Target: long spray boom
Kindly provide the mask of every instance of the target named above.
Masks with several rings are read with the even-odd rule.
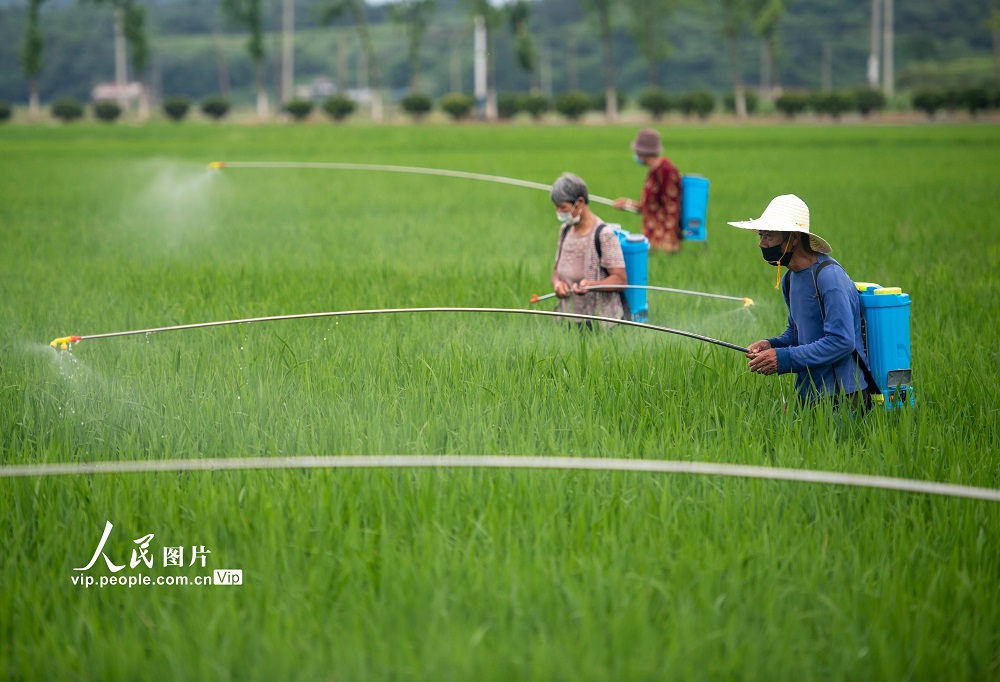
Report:
[[[450,170],[419,167],[371,164],[320,162],[244,162],[216,161],[209,164],[210,169],[234,168],[255,169],[310,169],[387,172],[423,175],[440,176],[491,182],[550,192],[552,186],[541,183],[493,175]],[[591,194],[588,198],[594,202],[612,206],[614,200]],[[626,210],[634,213],[638,211],[630,206]]]
[[[648,285],[591,285],[586,288],[589,290],[604,290],[609,289],[613,290],[626,289],[641,289],[698,296],[737,301],[742,302],[744,308],[752,308],[754,304],[753,300],[747,297],[741,297],[664,287]],[[551,298],[557,295],[553,292],[540,296],[533,293],[529,303],[534,303]]]
[[[582,314],[511,308],[439,307],[419,308],[370,309],[296,314],[197,323],[99,334],[63,337],[53,340],[49,345],[58,350],[66,350],[71,343],[87,340],[172,331],[285,320],[367,315],[414,313],[479,313],[535,315],[603,322],[608,322],[682,336],[745,353],[747,348],[734,344],[686,331],[627,320]]]

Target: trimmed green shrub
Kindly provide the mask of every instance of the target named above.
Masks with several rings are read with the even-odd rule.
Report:
[[[805,93],[794,91],[785,91],[775,101],[776,108],[788,118],[792,118],[806,109],[809,103],[809,98]]]
[[[745,102],[748,116],[756,113],[759,103],[759,99],[758,95],[755,91],[747,89],[744,93]],[[729,112],[735,112],[735,93],[728,93],[723,99],[724,108]]]
[[[163,102],[162,107],[165,114],[169,119],[175,122],[180,122],[185,118],[190,108],[191,102],[190,98],[181,95],[168,97]]]
[[[416,120],[420,119],[431,111],[433,106],[433,101],[428,95],[417,92],[408,95],[402,99],[401,104],[402,109]]]
[[[827,114],[836,119],[842,114],[846,112],[854,109],[856,104],[852,93],[838,90],[826,92],[815,92],[811,94],[811,105],[814,111],[819,114]]]
[[[587,93],[580,91],[566,91],[557,98],[555,106],[558,112],[569,119],[575,121],[582,117],[592,106],[592,102],[590,97]]]
[[[475,100],[471,95],[456,92],[447,94],[442,97],[440,103],[441,109],[447,113],[452,119],[457,121],[468,117],[472,111],[475,105]]]
[[[643,92],[639,98],[638,103],[641,108],[651,114],[654,120],[660,120],[664,114],[675,108],[675,103],[673,99],[665,90],[658,88],[650,88]]]
[[[0,100],[0,123],[5,122],[11,118],[12,112],[12,107],[10,103],[4,100]]]
[[[93,108],[95,118],[103,122],[109,123],[113,122],[119,118],[122,112],[120,105],[116,102],[108,101],[101,101],[94,103]]]
[[[313,111],[314,105],[312,100],[296,98],[286,102],[283,108],[288,113],[297,121],[301,121],[307,118]]]
[[[945,95],[943,91],[935,88],[926,88],[914,92],[912,98],[912,105],[914,109],[924,112],[929,117],[933,117],[937,111],[945,106]]]
[[[52,106],[52,115],[65,123],[71,122],[82,117],[84,113],[84,105],[74,98],[64,98],[55,102]]]
[[[322,106],[325,113],[337,122],[341,122],[354,112],[356,108],[355,102],[348,96],[342,93],[338,93],[326,99]]]
[[[204,98],[201,102],[200,107],[202,112],[214,120],[218,120],[226,116],[230,108],[230,102],[225,98],[218,95],[212,95]]]
[[[861,88],[855,91],[855,100],[856,108],[863,116],[867,117],[873,112],[878,112],[885,108],[887,101],[885,95],[879,90],[868,88]]]
[[[988,109],[996,109],[1000,108],[1000,88],[996,87],[987,88],[988,98]]]
[[[957,111],[959,109],[964,107],[963,99],[964,99],[963,91],[958,88],[949,88],[944,91],[944,100],[943,104],[944,108],[951,112]]]
[[[715,108],[716,102],[714,94],[708,91],[692,91],[682,95],[679,100],[679,108],[685,116],[697,115],[701,119],[705,120]]]
[[[972,116],[976,116],[980,111],[984,111],[990,107],[990,94],[987,88],[980,86],[967,88],[962,91],[962,105]]]
[[[526,95],[522,101],[522,107],[535,121],[539,121],[551,108],[551,101],[546,97],[542,95]]]
[[[515,93],[503,93],[498,96],[497,106],[498,116],[502,119],[510,119],[517,115],[522,110],[524,98],[523,96]]]

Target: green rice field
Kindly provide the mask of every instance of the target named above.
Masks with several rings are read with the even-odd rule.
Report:
[[[47,345],[53,338],[263,316],[356,309],[447,306],[528,308],[530,295],[547,293],[559,226],[546,192],[443,177],[301,169],[207,169],[210,161],[354,162],[452,169],[550,183],[564,170],[579,173],[597,196],[638,198],[644,172],[630,161],[633,127],[431,125],[153,126],[0,126],[0,465],[341,455],[511,455],[680,460],[847,472],[1000,488],[1000,344],[996,338],[1000,309],[1000,127],[993,125],[663,126],[666,152],[682,170],[710,178],[708,241],[650,257],[650,284],[750,297],[755,304],[650,292],[650,322],[743,345],[781,332],[787,312],[754,236],[725,223],[758,216],[774,195],[794,192],[810,205],[812,226],[854,279],[900,287],[911,296],[915,408],[861,416],[797,407],[791,378],[751,375],[741,352],[634,327],[581,336],[537,315],[447,313],[304,319],[87,340],[60,354]],[[763,680],[987,680],[1000,678],[1000,505],[992,502],[818,484],[626,472],[406,468],[213,471],[0,478],[0,673],[9,679],[432,680],[730,679]],[[197,577],[241,568],[242,585],[194,585]],[[638,232],[637,217],[594,204],[597,215]],[[99,586],[123,575],[138,584]]]

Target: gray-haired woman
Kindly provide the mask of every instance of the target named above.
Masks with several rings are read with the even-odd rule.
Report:
[[[559,299],[556,311],[592,315],[616,319],[626,319],[626,313],[620,289],[602,289],[591,292],[588,287],[597,285],[612,286],[623,286],[627,284],[625,262],[618,237],[612,229],[590,210],[587,184],[576,175],[564,173],[552,185],[551,198],[561,224],[557,252],[551,280],[553,289]],[[570,322],[585,323],[587,327],[592,327],[591,321],[568,318]],[[612,322],[599,322],[602,327],[612,327]]]

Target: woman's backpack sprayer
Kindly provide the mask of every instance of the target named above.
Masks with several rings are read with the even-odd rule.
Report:
[[[624,257],[627,281],[630,287],[623,292],[626,298],[633,321],[647,322],[649,318],[649,312],[647,300],[648,268],[648,260],[650,245],[648,238],[641,234],[632,234],[617,224],[609,224],[614,230],[619,240]]]
[[[681,224],[684,241],[707,241],[707,208],[709,193],[709,180],[703,176],[691,174],[682,176],[681,217]]]
[[[886,410],[890,410],[914,404],[911,370],[910,317],[911,298],[898,287],[882,287],[872,283],[860,282],[855,283],[859,292],[862,324],[862,335],[873,378],[877,385],[877,393],[873,394],[874,402],[883,404]]]

